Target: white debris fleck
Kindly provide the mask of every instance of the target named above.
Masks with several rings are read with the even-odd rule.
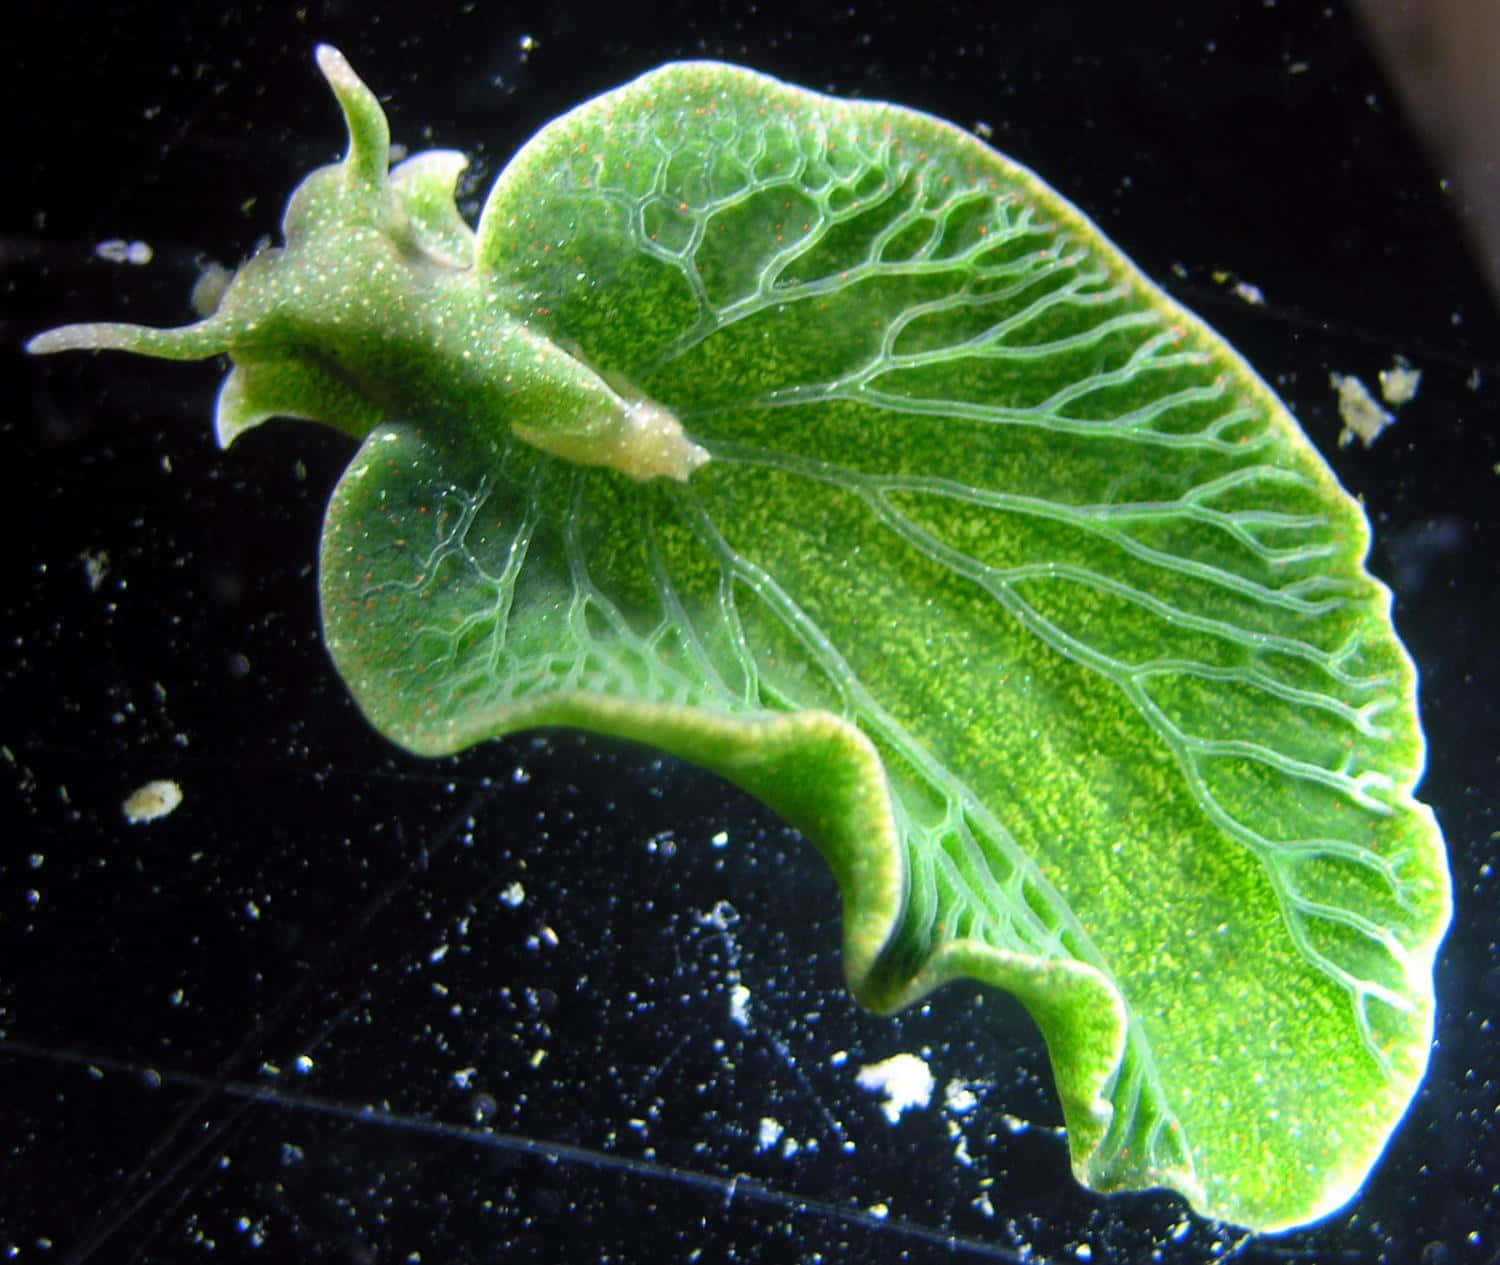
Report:
[[[963,1167],[974,1167],[974,1161],[968,1148],[967,1139],[958,1123],[950,1118],[945,1122],[948,1134],[954,1143],[954,1161]]]
[[[994,133],[994,129],[992,125],[984,120],[976,120],[973,129],[978,136],[983,139],[988,140],[992,138]]]
[[[525,893],[523,885],[518,881],[513,881],[499,892],[499,901],[511,908],[517,908],[525,901]]]
[[[1344,426],[1338,438],[1339,447],[1345,447],[1358,437],[1367,450],[1384,430],[1395,422],[1393,415],[1380,407],[1360,380],[1352,375],[1342,375],[1336,372],[1330,374],[1330,383],[1338,393],[1340,413]]]
[[[978,1096],[968,1084],[958,1079],[953,1079],[946,1083],[944,1090],[944,1105],[951,1113],[959,1115],[973,1111],[978,1105]]]
[[[1258,286],[1235,277],[1228,270],[1214,269],[1209,276],[1218,285],[1230,284],[1230,292],[1242,301],[1253,306],[1264,305],[1265,299],[1262,291]],[[1185,270],[1178,275],[1186,276]]]
[[[1417,393],[1421,377],[1421,370],[1415,368],[1398,356],[1391,368],[1379,371],[1378,376],[1382,398],[1384,402],[1398,408],[1413,399]]]
[[[183,801],[183,794],[179,784],[171,780],[161,779],[149,782],[137,789],[123,802],[123,812],[126,819],[131,825],[148,823],[170,815]]]
[[[96,553],[85,552],[80,555],[86,578],[90,591],[98,591],[107,573],[109,564],[109,553],[102,550]]]
[[[874,1218],[878,1220],[886,1220],[889,1216],[889,1205],[883,1202],[878,1202],[871,1205],[867,1208],[867,1212]]]
[[[774,1147],[783,1135],[784,1129],[782,1125],[774,1119],[769,1117],[762,1117],[759,1122],[756,1144],[757,1151],[764,1152]]]
[[[127,242],[122,239],[109,239],[96,244],[95,255],[110,262],[138,266],[143,266],[151,261],[153,254],[152,248],[144,241],[135,241]]]
[[[731,1021],[742,1028],[748,1028],[750,1023],[749,1008],[751,993],[748,987],[741,983],[737,983],[730,989],[730,1017]]]
[[[890,1123],[895,1124],[906,1110],[915,1107],[926,1107],[930,1101],[935,1082],[931,1070],[923,1059],[913,1054],[901,1053],[879,1063],[861,1066],[855,1082],[863,1089],[884,1095],[883,1111]]]

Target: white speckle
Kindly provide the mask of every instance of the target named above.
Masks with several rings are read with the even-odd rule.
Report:
[[[751,996],[750,989],[741,983],[737,983],[730,989],[730,1020],[744,1029],[749,1027],[749,1004]]]
[[[468,1090],[471,1086],[473,1078],[477,1072],[477,1067],[467,1067],[458,1069],[451,1073],[450,1079],[455,1087],[461,1090]]]
[[[151,261],[153,254],[152,249],[147,243],[140,241],[127,242],[122,239],[110,239],[98,243],[95,248],[95,256],[114,263],[143,266]]]
[[[878,1220],[886,1220],[889,1215],[889,1205],[883,1202],[879,1202],[871,1205],[867,1208],[867,1212],[874,1218]]]
[[[977,135],[983,139],[987,140],[993,137],[994,131],[993,126],[986,121],[982,120],[977,120],[974,125],[974,130]]]
[[[305,1054],[300,1054],[295,1057],[293,1065],[295,1072],[299,1075],[305,1076],[311,1073],[315,1066],[314,1061],[311,1057]]]
[[[950,1137],[954,1139],[954,1161],[962,1167],[973,1168],[974,1160],[968,1148],[967,1139],[958,1125],[950,1119],[947,1123]]]
[[[1265,300],[1262,291],[1256,286],[1250,283],[1238,280],[1233,287],[1233,293],[1244,302],[1253,306],[1265,305]]]
[[[1092,1250],[1090,1245],[1086,1243],[1080,1243],[1074,1246],[1073,1253],[1078,1260],[1084,1261],[1088,1261],[1092,1259]]]
[[[722,848],[728,845],[729,837],[727,831],[721,830],[713,835],[710,839],[710,845],[715,848]]]
[[[1338,445],[1344,448],[1358,436],[1365,448],[1369,448],[1380,434],[1395,421],[1394,417],[1378,405],[1362,382],[1352,375],[1342,375],[1336,372],[1330,374],[1330,383],[1338,392],[1340,415],[1345,425],[1338,438]]]
[[[915,1107],[926,1107],[930,1101],[935,1081],[930,1069],[924,1060],[913,1054],[901,1053],[879,1063],[861,1066],[856,1079],[857,1085],[871,1092],[884,1094],[885,1100],[881,1108],[890,1123],[895,1124],[906,1110]]]
[[[782,1125],[771,1117],[762,1117],[759,1122],[756,1143],[756,1151],[763,1152],[772,1148],[782,1137],[784,1130]]]
[[[1379,371],[1378,376],[1382,398],[1385,402],[1395,407],[1399,407],[1409,402],[1417,394],[1422,372],[1398,358],[1389,369]]]
[[[701,925],[714,927],[719,930],[725,930],[737,923],[738,915],[733,905],[726,900],[720,900],[705,914],[699,916],[698,921]]]
[[[85,552],[79,556],[85,572],[86,580],[90,591],[98,591],[108,571],[109,557],[108,551],[100,551],[96,553]]]
[[[523,885],[518,881],[513,881],[500,891],[498,898],[501,903],[513,908],[518,908],[525,901],[525,893]]]
[[[180,786],[175,781],[163,779],[149,782],[136,790],[125,800],[122,807],[125,818],[131,825],[148,823],[169,815],[181,804],[183,796]]]

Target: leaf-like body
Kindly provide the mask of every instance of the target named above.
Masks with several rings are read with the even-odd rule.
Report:
[[[534,725],[567,725],[651,743],[732,779],[794,822],[827,859],[843,892],[847,979],[861,1002],[894,1009],[959,976],[1015,992],[1048,1041],[1078,1178],[1099,1190],[1171,1185],[1204,1214],[1267,1230],[1314,1220],[1355,1193],[1424,1074],[1433,1020],[1432,961],[1450,911],[1441,834],[1413,791],[1424,763],[1412,665],[1391,628],[1389,593],[1364,570],[1369,525],[1272,392],[1222,340],[1150,284],[1083,216],[1033,175],[947,123],[895,106],[835,100],[716,62],[672,64],[578,108],[541,131],[503,171],[472,235],[451,206],[458,155],[418,155],[387,176],[385,118],[339,56],[319,51],[351,126],[350,157],[308,178],[287,209],[286,246],[247,263],[211,319],[179,332],[83,325],[41,336],[34,350],[103,345],[185,357],[228,350],[235,365],[219,401],[222,438],[277,412],[326,420],[364,438],[329,505],[320,563],[325,635],[334,660],[372,724],[408,749],[434,755]]]

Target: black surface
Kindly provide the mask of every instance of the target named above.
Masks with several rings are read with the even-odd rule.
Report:
[[[928,1261],[989,1259],[1462,1263],[1497,1260],[1497,798],[1496,589],[1500,327],[1438,182],[1342,8],[1248,3],[892,4],[657,7],[54,5],[5,31],[3,222],[3,665],[0,674],[0,1257],[27,1261]],[[560,734],[491,744],[452,761],[420,762],[382,743],[357,715],[319,645],[313,567],[322,506],[349,446],[311,427],[272,423],[220,454],[208,428],[219,369],[107,357],[28,362],[19,341],[61,320],[118,317],[179,324],[201,258],[232,264],[277,225],[285,193],[342,145],[339,117],[310,60],[315,40],[335,42],[388,104],[396,139],[469,151],[474,204],[516,146],[559,111],[670,57],[723,56],[819,89],[895,100],[974,126],[1083,207],[1145,270],[1227,336],[1284,396],[1375,522],[1374,568],[1399,583],[1397,622],[1420,667],[1431,763],[1424,789],[1448,832],[1458,913],[1438,970],[1441,1010],[1430,1078],[1365,1192],[1349,1209],[1308,1232],[1251,1241],[1193,1219],[1167,1194],[1099,1199],[1071,1182],[1044,1055],[1024,1014],[1003,998],[954,987],[896,1021],[858,1012],[841,988],[836,895],[815,854],[760,807],[710,777],[642,751]],[[925,1049],[939,1078],[980,1082],[981,1110],[961,1121],[972,1166],[963,1165],[936,1109],[889,1126],[852,1078],[860,1062]],[[1341,449],[1329,370],[1372,376],[1399,352],[1424,369],[1421,393],[1373,450]],[[177,778],[188,799],[167,821],[128,829],[119,803],[152,777]],[[144,269],[94,259],[103,238],[145,239],[156,258]],[[760,1117],[776,1117],[805,1148],[789,1158],[755,1149]],[[749,1028],[730,1021],[728,993],[737,982],[751,990]],[[1264,307],[1238,301],[1216,271],[1261,287]],[[91,591],[80,557],[108,553],[104,582]],[[548,1157],[526,1139],[585,1148]]]

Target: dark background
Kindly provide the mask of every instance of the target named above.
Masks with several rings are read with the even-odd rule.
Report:
[[[7,141],[0,184],[0,491],[0,796],[0,1256],[25,1261],[1004,1261],[1494,1262],[1500,1240],[1497,849],[1496,594],[1500,324],[1442,186],[1345,8],[1302,3],[808,4],[518,5],[434,1],[419,5],[53,4],[0,34]],[[1425,1088],[1359,1200],[1311,1231],[1255,1241],[1193,1219],[1171,1195],[1097,1198],[1072,1183],[1044,1055],[1026,1016],[1004,998],[954,986],[896,1021],[860,1013],[842,991],[834,888],[813,852],[754,802],[699,772],[639,750],[568,735],[526,736],[432,763],[394,751],[358,717],[319,645],[313,568],[322,506],[350,445],[309,426],[273,422],[220,454],[209,429],[219,367],[86,357],[29,362],[19,342],[60,320],[116,317],[176,325],[203,260],[233,265],[277,226],[283,198],[306,171],[342,151],[340,118],[310,59],[316,40],[334,42],[387,104],[397,141],[470,153],[469,214],[515,148],[560,111],[671,57],[721,57],[838,94],[890,99],[974,126],[1077,203],[1149,274],[1228,337],[1284,397],[1373,518],[1373,567],[1397,587],[1396,621],[1420,668],[1431,764],[1424,788],[1450,840],[1457,914],[1439,966],[1438,1039]],[[976,1113],[914,1112],[893,1130],[852,1080],[858,1066],[906,1049],[977,1089]],[[1372,379],[1399,352],[1424,370],[1420,394],[1373,450],[1340,449],[1330,369]],[[154,826],[126,827],[121,800],[156,776],[179,780],[186,802]],[[155,260],[138,268],[93,257],[103,238],[148,241]],[[802,1150],[757,1152],[760,1118],[776,1118]],[[751,990],[748,1028],[728,1016],[734,985]],[[92,591],[81,558],[108,553],[104,582]],[[1261,287],[1263,307],[1233,297],[1233,280]],[[585,1148],[548,1158],[525,1139]]]

